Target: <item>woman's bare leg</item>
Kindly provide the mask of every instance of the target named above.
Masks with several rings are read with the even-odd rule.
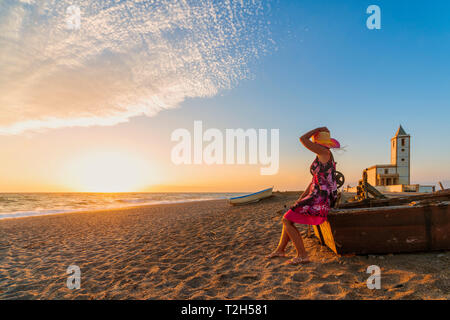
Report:
[[[288,233],[287,234],[286,229],[283,224],[282,233],[278,245],[274,252],[273,251],[270,255],[266,256],[267,258],[284,257],[285,255],[285,249],[290,240]]]
[[[297,252],[297,257],[305,259],[307,258],[307,254],[305,249],[301,235],[297,228],[294,226],[292,222],[285,218],[283,218],[283,223],[284,227],[283,230],[287,230],[286,231],[290,239],[292,240]]]
[[[284,252],[286,247],[290,240],[289,236],[283,223],[282,233],[280,238],[279,243],[276,249],[276,252]]]

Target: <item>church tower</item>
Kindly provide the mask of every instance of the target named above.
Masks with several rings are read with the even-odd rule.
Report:
[[[398,176],[398,184],[410,184],[410,135],[405,132],[401,125],[400,125],[395,135],[391,140],[391,164],[396,165],[397,169]]]

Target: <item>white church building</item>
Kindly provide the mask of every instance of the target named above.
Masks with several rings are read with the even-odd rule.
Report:
[[[410,184],[411,138],[400,125],[395,135],[391,138],[391,142],[390,146],[391,150],[391,164],[375,165],[366,169],[367,175],[367,182],[382,192],[434,192],[436,187],[416,184]],[[351,192],[352,190],[347,190]]]

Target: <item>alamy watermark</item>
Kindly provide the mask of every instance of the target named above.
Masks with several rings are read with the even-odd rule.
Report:
[[[66,283],[67,287],[68,288],[72,290],[75,289],[80,289],[81,285],[81,272],[80,268],[76,265],[71,265],[67,268],[66,273],[70,275],[67,279]]]
[[[70,30],[79,30],[81,26],[81,12],[80,8],[76,5],[70,5],[66,10],[67,17],[66,18],[66,28]]]
[[[371,30],[376,29],[381,29],[381,10],[379,6],[377,5],[371,5],[366,9],[366,13],[371,15],[366,19],[366,24],[367,28]]]
[[[209,165],[214,164],[225,164],[229,165],[236,164],[249,164],[254,165],[259,163],[262,167],[260,169],[260,175],[273,175],[277,173],[279,168],[279,129],[270,129],[270,142],[268,139],[268,129],[226,129],[224,135],[221,130],[214,128],[209,128],[203,132],[203,125],[202,121],[194,121],[194,125],[193,134],[188,130],[184,128],[179,128],[173,131],[171,135],[171,140],[179,142],[172,148],[171,155],[171,159],[173,163],[177,165],[184,164],[205,164]],[[270,143],[270,155],[269,152],[269,141]],[[205,146],[203,142],[208,142]]]
[[[366,282],[367,288],[372,290],[375,289],[381,289],[381,270],[379,266],[375,265],[371,265],[367,267],[366,273],[371,274],[367,280]]]

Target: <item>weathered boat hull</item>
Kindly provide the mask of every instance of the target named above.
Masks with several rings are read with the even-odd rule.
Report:
[[[229,200],[230,204],[235,205],[239,205],[257,202],[265,198],[272,196],[273,187],[258,191],[260,192],[258,192],[242,196],[230,198]]]
[[[434,201],[450,201],[450,192],[449,188],[444,190],[439,191],[432,193],[411,195],[409,196],[404,196],[382,199],[375,199],[371,198],[358,201],[348,202],[340,204],[338,208],[358,208],[381,207],[399,205],[411,203],[413,201],[419,202]]]
[[[314,232],[321,243],[326,245],[337,254],[360,254],[391,253],[438,250],[450,250],[450,201],[443,201],[430,204],[412,206],[406,205],[369,208],[339,209],[330,211],[327,221],[319,226],[314,226]]]

